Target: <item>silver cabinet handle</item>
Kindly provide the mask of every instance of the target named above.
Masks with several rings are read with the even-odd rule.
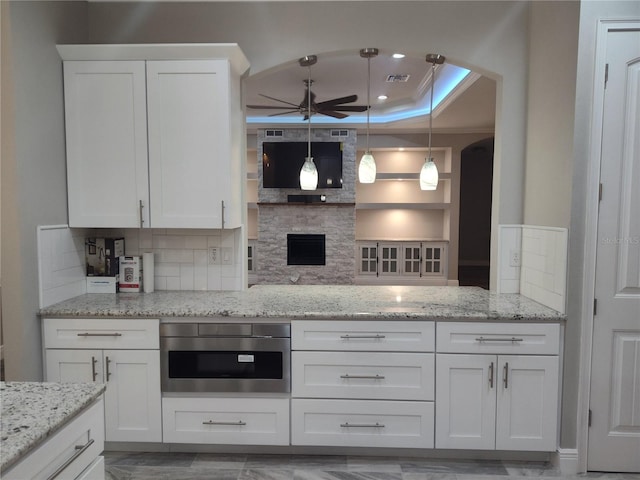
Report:
[[[503,378],[504,388],[507,389],[508,387],[508,375],[509,371],[508,362],[506,362],[503,368]]]
[[[93,381],[95,382],[97,377],[96,365],[98,361],[93,355],[91,358],[92,376]]]
[[[489,367],[489,383],[491,390],[494,386],[494,362],[491,362],[490,366]]]
[[[223,199],[221,202],[221,228],[224,229],[225,227],[225,204]]]
[[[484,342],[510,342],[515,343],[524,341],[523,340],[523,338],[518,338],[514,337],[508,338],[486,338],[481,336],[477,338],[474,340],[481,343]]]
[[[111,333],[90,333],[87,332],[83,333],[78,333],[77,336],[80,337],[118,337],[122,336],[122,334],[117,332]]]
[[[217,421],[209,420],[210,421],[205,421],[201,423],[204,425],[224,425],[241,426],[245,426],[246,422],[242,421],[232,422]]]
[[[380,339],[387,338],[385,337],[387,336],[378,334],[374,335],[352,335],[348,334],[340,336],[341,339]]]
[[[139,200],[139,211],[140,227],[143,227],[144,225],[144,217],[143,213],[144,205],[143,200]]]
[[[378,374],[374,375],[354,375],[344,374],[346,375],[341,375],[340,378],[347,379],[372,379],[376,380],[385,379],[385,376],[379,375]]]
[[[51,475],[46,480],[53,480],[59,476],[72,462],[81,455],[94,443],[94,439],[90,439],[85,445],[76,445],[75,448],[76,452],[67,460]]]
[[[110,379],[111,373],[109,368],[111,361],[107,355],[105,363],[106,369],[106,381],[108,382]]]
[[[345,423],[340,424],[340,427],[347,428],[383,428],[386,426],[383,424],[381,424],[377,422],[374,424],[351,424],[347,422]]]

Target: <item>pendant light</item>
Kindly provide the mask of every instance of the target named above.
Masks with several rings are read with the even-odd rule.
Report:
[[[436,190],[438,183],[438,171],[432,157],[432,151],[431,147],[432,139],[433,103],[433,98],[435,86],[435,72],[436,64],[443,64],[445,60],[444,56],[437,54],[426,54],[426,61],[432,63],[431,80],[430,105],[429,120],[428,151],[428,155],[420,172],[420,190]]]
[[[303,190],[316,190],[318,182],[318,171],[311,155],[311,86],[312,82],[311,77],[311,65],[313,65],[317,62],[317,58],[314,54],[310,56],[306,56],[299,59],[299,65],[308,67],[307,96],[307,110],[308,132],[308,145],[307,156],[300,172],[300,188]]]
[[[367,93],[367,106],[366,145],[366,150],[360,161],[358,172],[358,176],[360,183],[374,183],[376,178],[376,167],[375,160],[369,149],[369,134],[370,112],[370,83],[371,73],[370,64],[371,58],[378,55],[378,48],[366,48],[360,50],[360,57],[367,58],[368,68]]]

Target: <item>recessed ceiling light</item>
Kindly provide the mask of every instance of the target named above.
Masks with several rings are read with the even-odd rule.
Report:
[[[405,57],[405,55],[401,53],[394,53],[392,56],[392,58],[397,59],[401,59]]]
[[[386,95],[380,95],[376,98],[379,100],[384,100],[388,99],[388,96]]]
[[[402,151],[401,152],[405,150],[405,148],[404,147],[400,147],[399,146],[398,151]]]

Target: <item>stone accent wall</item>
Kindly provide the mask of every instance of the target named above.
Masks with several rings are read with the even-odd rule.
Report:
[[[258,240],[256,252],[257,284],[353,284],[355,279],[355,208],[353,204],[337,205],[302,205],[298,204],[282,205],[260,204],[259,209]],[[287,265],[287,233],[325,234],[326,265],[316,266]]]
[[[301,129],[284,129],[282,137],[266,137],[264,129],[257,132],[258,148],[258,238],[255,252],[256,262],[256,276],[258,284],[353,284],[355,280],[355,260],[356,256],[355,233],[355,196],[357,139],[355,130],[349,129],[347,137],[331,137],[331,129],[312,129],[311,141],[343,141],[343,189],[321,189],[311,192],[306,192],[299,189],[262,189],[262,142],[267,141],[308,141],[307,128]],[[312,234],[325,234],[326,265],[320,266],[287,265],[287,233]],[[288,196],[301,194],[326,195],[326,203],[303,204],[287,203]]]

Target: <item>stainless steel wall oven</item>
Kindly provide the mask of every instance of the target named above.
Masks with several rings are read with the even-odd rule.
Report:
[[[160,323],[161,382],[163,392],[290,392],[290,324],[244,323]]]

